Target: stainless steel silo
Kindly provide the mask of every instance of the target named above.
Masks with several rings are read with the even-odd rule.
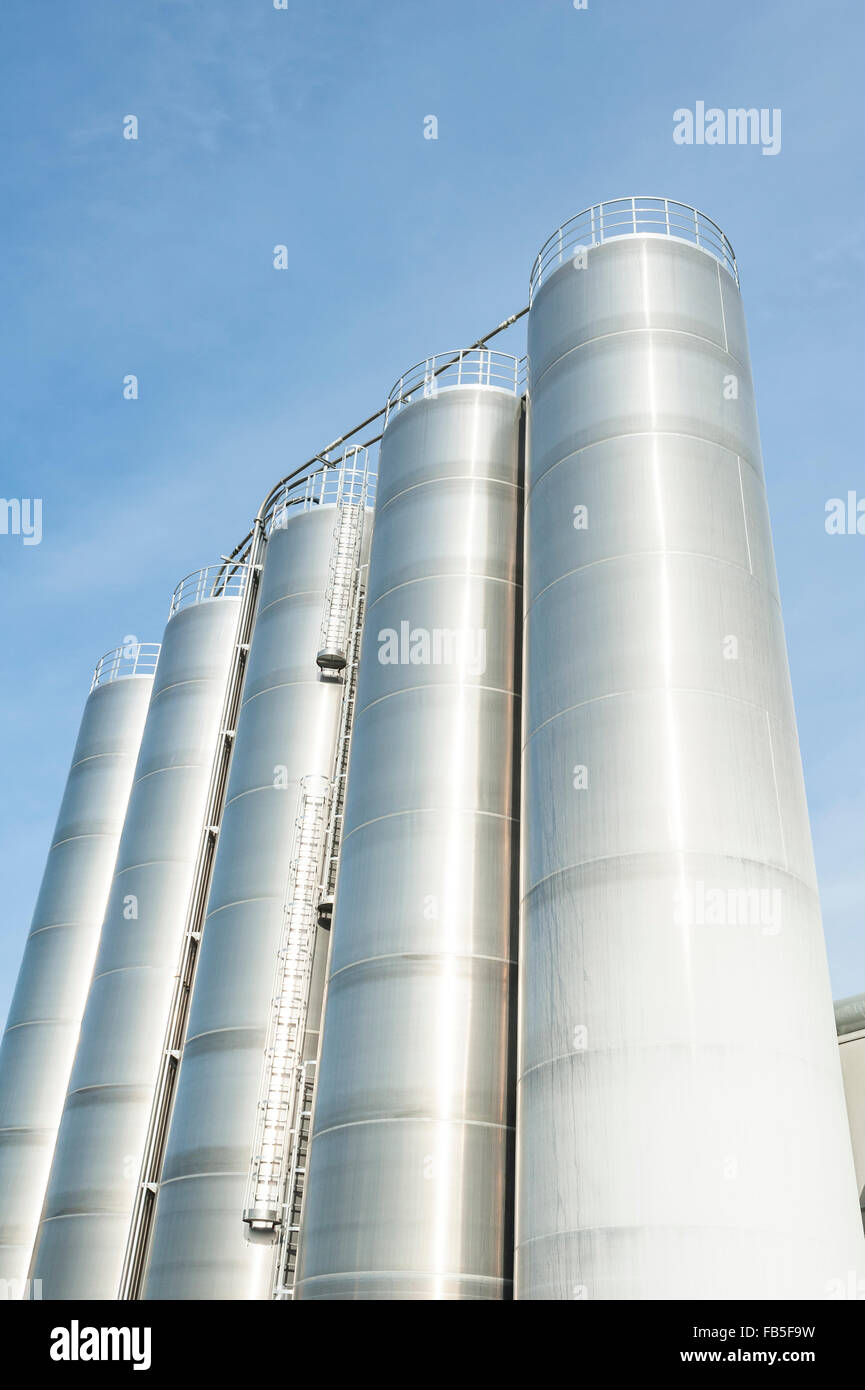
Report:
[[[113,1299],[117,1293],[149,1116],[202,833],[202,825],[235,642],[244,571],[225,582],[222,566],[190,576],[174,592],[139,754],[31,1268],[47,1299]]]
[[[516,1289],[519,1299],[820,1298],[862,1255],[807,810],[773,552],[737,266],[727,239],[702,213],[667,200],[639,198],[598,205],[558,229],[534,264],[529,322],[530,439],[528,469]]]
[[[516,359],[485,351],[431,359],[399,381],[391,394],[381,449],[376,513],[303,1221],[296,1295],[303,1299],[498,1299],[510,1296],[512,1165],[512,971],[516,924],[517,758],[521,544],[520,385]]]
[[[147,1299],[266,1299],[273,1294],[281,1212],[276,1153],[268,1156],[274,1178],[274,1210],[256,1210],[245,1224],[252,1152],[256,1146],[257,1107],[283,1078],[271,1078],[261,1093],[274,1000],[300,990],[306,1046],[300,1038],[300,1061],[315,1059],[328,932],[316,922],[343,697],[347,686],[336,663],[347,654],[358,572],[368,558],[372,513],[367,504],[372,486],[365,450],[350,449],[340,465],[290,488],[276,502],[267,539],[259,600],[186,1039],[155,1216],[144,1295]],[[274,984],[287,916],[298,905],[302,929],[309,926],[308,953],[290,961],[297,974],[277,990]],[[309,901],[294,896],[290,870],[300,851],[309,855],[312,872]],[[299,844],[298,826],[307,790],[312,810],[310,843]],[[284,1145],[293,1119],[285,1115],[276,1135],[262,1133],[258,1147]],[[293,1058],[282,1055],[290,1088]],[[331,654],[324,670],[316,662],[323,651]]]
[[[863,1226],[865,1230],[865,993],[840,1000],[835,1004],[835,1015],[849,1124]]]
[[[0,1280],[12,1296],[24,1289],[92,971],[160,647],[135,643],[109,652],[97,665],[83,716],[0,1051]]]

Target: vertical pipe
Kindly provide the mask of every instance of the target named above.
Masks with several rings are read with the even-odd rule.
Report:
[[[116,1299],[144,1144],[201,837],[203,818],[227,680],[233,654],[240,603],[239,597],[202,599],[200,583],[182,589],[167,625],[126,817],[31,1268],[31,1277],[40,1279],[47,1299]]]
[[[591,250],[582,270],[566,263],[535,294],[529,320],[530,424],[527,531],[524,791],[517,1178],[517,1296],[523,1299],[820,1298],[861,1259],[862,1251],[806,802],[777,585],[742,304],[733,274],[681,235],[620,235]]]
[[[121,648],[101,660],[85,708],[0,1051],[0,1283],[11,1297],[23,1293],[69,1079],[153,681],[158,646],[146,648],[150,661],[138,663]]]
[[[301,1299],[499,1299],[511,1296],[512,1048],[511,974],[515,923],[519,583],[520,401],[512,392],[476,384],[478,365],[457,359],[432,392],[400,409],[393,393],[381,450],[379,484],[321,1049],[296,1290]]]

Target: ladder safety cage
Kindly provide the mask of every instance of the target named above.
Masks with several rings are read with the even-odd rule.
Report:
[[[327,905],[332,913],[335,896],[337,872],[342,831],[351,739],[357,691],[357,678],[366,596],[365,572],[367,567],[362,565],[359,572],[354,601],[344,690],[341,708],[335,760],[331,806],[324,862],[322,906]]]
[[[368,449],[358,446],[346,448],[337,476],[335,502],[336,514],[319,648],[316,661],[320,671],[335,677],[346,668],[365,519],[370,502],[371,480]]]
[[[278,1235],[283,1218],[290,1136],[295,1115],[299,1076],[303,1069],[303,1049],[318,916],[322,864],[331,793],[330,781],[325,777],[308,776],[301,783],[293,854],[288,874],[283,921],[263,1063],[243,1221],[251,1230]]]
[[[289,1135],[289,1149],[288,1178],[274,1284],[274,1300],[279,1301],[293,1300],[298,1258],[302,1214],[306,1183],[307,1165],[315,1089],[316,1060],[308,1060],[302,1064],[298,1074],[292,1123]]]

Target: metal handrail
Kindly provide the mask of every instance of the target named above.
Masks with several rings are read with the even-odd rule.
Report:
[[[534,261],[530,277],[530,303],[546,277],[567,258],[574,259],[574,251],[590,248],[623,236],[632,235],[672,237],[686,241],[713,256],[739,285],[738,268],[731,243],[720,227],[698,209],[672,199],[647,195],[636,195],[631,197],[610,200],[588,207],[561,225],[544,244]]]
[[[185,576],[177,585],[172,596],[169,619],[183,608],[207,601],[226,598],[243,598],[249,575],[249,565],[237,563],[227,570],[225,563],[204,567]]]
[[[337,461],[323,460],[322,467],[293,482],[287,482],[272,500],[267,510],[265,521],[266,533],[285,528],[291,516],[320,507],[336,507],[346,504],[374,507],[377,482],[377,469],[371,464],[368,449],[363,446],[348,446]]]
[[[151,677],[155,672],[161,644],[157,643],[131,643],[119,646],[103,655],[96,664],[93,675],[90,690],[114,680],[140,676]]]
[[[388,395],[385,410],[385,430],[392,415],[412,402],[420,391],[422,398],[436,395],[440,390],[468,386],[492,386],[521,396],[525,388],[526,372],[526,359],[488,348],[453,349],[436,355],[415,364],[395,382]]]

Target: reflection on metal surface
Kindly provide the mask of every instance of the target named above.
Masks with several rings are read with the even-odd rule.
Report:
[[[724,238],[707,255],[675,234],[645,236],[638,225],[594,245],[584,266],[570,263],[552,247],[535,279],[529,326],[530,449],[527,514],[526,631],[516,1289],[519,1299],[821,1297],[861,1256],[806,804],[773,557],[743,313]]]
[[[511,981],[516,873],[515,741],[517,728],[520,474],[518,445],[520,402],[512,389],[466,385],[417,400],[390,417],[383,444],[324,1025],[295,1296],[304,1299],[500,1298],[509,1296],[511,1251],[512,1041]]]
[[[31,1277],[41,1279],[45,1299],[116,1299],[139,1171],[195,863],[227,675],[234,646],[239,600],[228,596],[217,602],[197,602],[175,611],[166,628],[119,849],[33,1258]]]
[[[105,909],[152,686],[152,671],[159,648],[147,645],[145,663],[119,648],[100,659],[87,701],[0,1052],[0,1279],[14,1286],[26,1280]]]

